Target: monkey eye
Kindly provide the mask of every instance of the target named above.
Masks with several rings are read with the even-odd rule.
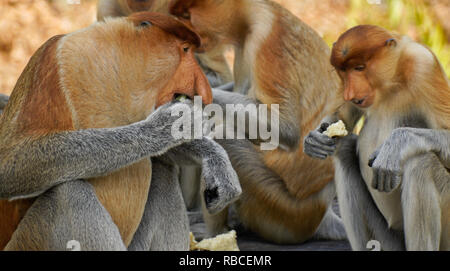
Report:
[[[183,15],[182,13],[180,17],[184,19],[190,20],[190,13],[187,11],[183,13]]]
[[[187,43],[185,43],[182,45],[183,51],[187,53],[189,51],[190,47],[191,46]]]
[[[359,65],[354,68],[356,71],[364,71],[366,67],[365,65]]]
[[[140,23],[140,26],[143,27],[147,27],[152,26],[152,23],[148,21],[144,21]]]

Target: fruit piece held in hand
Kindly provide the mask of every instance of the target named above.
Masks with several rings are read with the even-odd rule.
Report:
[[[331,138],[334,137],[343,137],[348,135],[348,131],[346,129],[345,125],[342,120],[339,120],[338,122],[331,124],[323,134],[326,135]]]

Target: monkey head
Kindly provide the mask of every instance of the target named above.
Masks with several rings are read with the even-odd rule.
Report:
[[[344,100],[352,102],[360,108],[368,108],[382,98],[383,94],[379,92],[390,88],[385,86],[392,82],[396,72],[396,67],[398,56],[397,44],[398,36],[390,33],[381,27],[369,25],[361,25],[350,29],[341,35],[332,48],[331,63],[336,69],[344,84]]]
[[[54,47],[58,65],[59,85],[70,94],[71,102],[77,111],[80,127],[90,127],[96,123],[98,127],[112,127],[120,125],[124,125],[144,119],[157,107],[174,99],[177,94],[185,95],[191,98],[195,95],[201,96],[204,104],[212,103],[212,92],[206,77],[197,63],[194,56],[194,49],[201,45],[199,36],[187,26],[175,18],[164,14],[148,12],[133,13],[128,17],[110,18],[79,31],[60,37]]]
[[[147,33],[143,35],[150,39],[161,42],[165,49],[163,52],[157,51],[159,56],[164,53],[172,55],[170,58],[179,58],[175,62],[175,71],[165,85],[159,92],[157,98],[157,107],[172,100],[179,94],[186,95],[192,99],[196,95],[201,96],[203,103],[208,104],[212,102],[212,95],[210,87],[206,77],[203,73],[194,56],[195,49],[201,45],[199,36],[187,26],[179,21],[171,17],[157,13],[146,12],[132,14],[129,18],[137,28],[142,28]],[[167,33],[171,34],[167,44],[165,37]],[[152,31],[151,27],[158,28]],[[157,33],[162,30],[166,33]],[[158,61],[158,55],[154,58]],[[149,60],[154,66],[152,59]]]
[[[229,43],[233,43],[234,38],[240,36],[244,29],[243,25],[238,25],[242,20],[236,20],[235,17],[240,15],[239,1],[219,0],[174,0],[170,2],[169,9],[170,13],[176,16],[181,20],[192,27],[200,36],[202,40],[202,46],[199,51],[208,51],[220,44]]]

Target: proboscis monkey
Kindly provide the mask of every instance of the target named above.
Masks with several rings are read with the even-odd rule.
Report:
[[[101,21],[108,17],[114,17],[127,16],[134,12],[145,11],[150,11],[168,14],[169,12],[169,8],[170,0],[99,0],[97,7],[97,19]],[[226,61],[224,54],[226,50],[226,46],[220,46],[213,50],[209,51],[205,54],[197,55],[198,60],[208,79],[212,87],[217,87],[229,82],[233,81],[232,73]]]
[[[127,16],[132,13],[146,10],[156,12],[167,14],[169,13],[169,8],[170,0],[99,0],[97,7],[97,20],[102,21],[108,17],[114,17]],[[227,49],[227,46],[219,46],[215,49],[202,54],[197,54],[196,57],[199,63],[207,77],[209,82],[212,87],[220,87],[225,90],[224,85],[227,82],[231,92],[233,84],[229,82],[233,81],[232,73],[224,55]],[[199,205],[199,180],[201,172],[199,168],[195,166],[182,166],[180,169],[180,182],[182,189],[184,199],[188,209],[196,209]]]
[[[68,241],[78,241],[82,250],[167,250],[171,249],[182,250],[189,248],[189,225],[173,163],[202,163],[207,204],[212,213],[219,211],[241,193],[239,183],[224,150],[215,142],[206,138],[193,140],[175,138],[171,132],[172,124],[180,117],[170,114],[176,107],[193,105],[190,101],[180,102],[172,101],[177,94],[189,96],[200,95],[205,105],[212,100],[209,84],[194,58],[194,49],[201,44],[196,33],[172,17],[156,13],[144,12],[125,18],[109,19],[73,33],[52,37],[33,56],[18,80],[0,120],[0,200],[0,223],[0,247],[9,250],[65,250]]]
[[[345,233],[342,223],[330,208],[335,194],[332,160],[319,161],[304,155],[301,140],[311,129],[319,124],[322,118],[334,111],[343,100],[338,96],[340,84],[338,76],[329,62],[330,50],[326,44],[316,32],[280,5],[270,1],[258,0],[173,0],[170,6],[170,12],[194,28],[203,40],[201,50],[207,52],[225,44],[232,45],[236,53],[234,67],[235,91],[240,93],[231,93],[213,89],[214,103],[223,104],[258,104],[279,104],[279,133],[280,147],[271,151],[262,151],[248,140],[217,140],[226,150],[238,175],[244,192],[235,206],[240,221],[243,225],[267,239],[279,243],[296,243],[304,241],[314,236],[321,238],[344,239]],[[225,230],[226,211],[216,216],[206,216],[210,236]]]
[[[356,119],[364,113],[366,117],[364,127],[358,136],[350,135],[340,140],[330,140],[317,131],[311,132],[304,142],[311,156],[324,158],[329,155],[334,155],[338,198],[344,223],[352,248],[356,250],[364,250],[368,241],[372,239],[379,241],[383,250],[450,250],[450,89],[448,80],[439,61],[429,49],[405,36],[393,33],[377,26],[361,25],[344,32],[333,47],[331,62],[338,72],[344,83],[344,99],[355,108],[349,117]]]

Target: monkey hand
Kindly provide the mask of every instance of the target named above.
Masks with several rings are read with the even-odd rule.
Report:
[[[158,108],[143,121],[141,126],[144,131],[149,137],[153,144],[157,144],[157,148],[159,151],[158,155],[165,153],[166,151],[182,144],[193,140],[194,139],[191,131],[194,131],[194,120],[192,117],[193,113],[193,103],[189,100],[181,102],[177,101],[173,101],[163,105]],[[188,118],[183,119],[186,113]],[[183,132],[178,128],[183,127]],[[186,127],[184,126],[189,124],[190,128]],[[182,117],[178,114],[182,112]]]
[[[398,187],[401,182],[402,175],[402,171],[399,164],[400,164],[398,160],[392,157],[389,144],[382,144],[369,158],[369,165],[373,170],[372,187],[377,190],[381,192],[390,192],[394,190]]]
[[[380,191],[389,192],[397,188],[401,182],[403,174],[405,162],[411,158],[418,155],[429,152],[439,153],[439,149],[433,148],[433,135],[435,139],[437,135],[433,133],[428,129],[406,128],[396,128],[391,134],[385,142],[370,156],[368,165],[373,169],[374,175],[372,183],[372,187]]]
[[[202,173],[204,182],[202,191],[206,207],[210,214],[215,214],[219,212],[239,197],[242,191],[237,174],[233,168],[226,152],[221,146],[212,140],[206,138],[202,140],[207,140],[212,147],[213,151],[212,153],[202,160]]]
[[[388,139],[380,146],[376,150],[369,158],[368,164],[373,170],[373,174],[372,187],[381,192],[390,192],[397,188],[401,182],[403,171],[403,162],[405,159],[405,151],[410,141],[407,131],[403,129],[395,129]]]
[[[337,138],[331,138],[322,133],[327,129],[330,124],[326,122],[322,122],[317,130],[312,131],[305,137],[304,142],[303,149],[304,153],[305,153],[311,157],[321,159],[325,159],[329,156],[331,156],[335,153],[336,149],[337,142]]]

